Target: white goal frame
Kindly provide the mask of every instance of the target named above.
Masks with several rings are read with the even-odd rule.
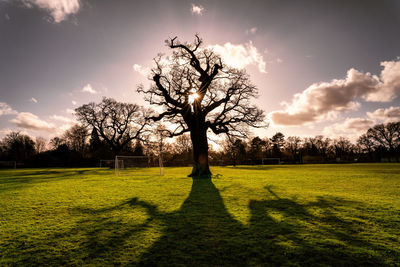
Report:
[[[264,160],[277,160],[278,162],[277,166],[278,165],[282,164],[281,163],[281,162],[280,158],[262,158],[262,165],[264,165]]]
[[[16,161],[0,161],[0,166],[2,162],[3,163],[10,163],[10,168],[16,169],[17,163]]]
[[[115,161],[115,176],[120,176],[119,170],[121,165],[122,168],[124,168],[124,163],[123,159],[125,158],[134,159],[148,159],[148,161],[149,163],[151,158],[156,158],[158,157],[142,156],[118,156],[118,154],[115,158],[114,163]],[[158,156],[159,167],[160,169],[159,175],[162,176],[164,175],[164,170],[162,158],[161,156]],[[150,167],[149,165],[148,168]]]

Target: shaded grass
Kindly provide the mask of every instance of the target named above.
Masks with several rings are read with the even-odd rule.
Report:
[[[102,169],[36,169],[0,171],[0,265],[140,265],[144,266],[165,265],[195,265],[199,266],[222,265],[234,266],[285,265],[400,265],[400,164],[355,164],[349,165],[255,166],[221,167],[212,168],[215,177],[211,180],[193,180],[185,177],[190,168],[166,168],[164,176],[146,176],[144,171],[140,176],[115,177],[112,170]]]

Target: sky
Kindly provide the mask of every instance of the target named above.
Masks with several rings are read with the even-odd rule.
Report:
[[[270,137],[279,131],[288,136],[309,136],[322,135],[333,138],[341,136],[354,140],[374,124],[400,120],[400,0],[394,0],[292,0],[237,1],[213,0],[196,1],[182,0],[178,1],[60,0],[0,0],[0,138],[12,131],[19,131],[34,137],[41,136],[48,139],[63,132],[76,122],[73,111],[76,107],[92,101],[99,102],[104,95],[118,100],[146,105],[143,99],[136,91],[138,84],[149,86],[148,71],[158,53],[171,53],[163,41],[176,36],[183,42],[192,42],[197,32],[206,45],[221,53],[225,63],[246,70],[259,90],[259,96],[254,102],[265,111],[269,127],[253,133],[262,137]]]

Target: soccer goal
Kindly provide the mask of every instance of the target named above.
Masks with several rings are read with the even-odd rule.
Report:
[[[0,161],[0,168],[11,168],[16,169],[16,161]]]
[[[281,163],[280,158],[262,158],[262,165],[280,165]]]
[[[161,156],[115,156],[115,176],[137,176],[158,175],[163,176],[164,174],[163,162]]]

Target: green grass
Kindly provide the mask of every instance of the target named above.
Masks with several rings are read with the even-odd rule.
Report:
[[[213,167],[213,180],[193,180],[186,177],[190,168],[165,168],[165,176],[127,176],[115,177],[112,170],[100,169],[38,169],[0,170],[0,266],[34,265],[38,266],[51,265],[146,265],[232,266],[289,265],[400,265],[400,164],[354,164],[350,165],[334,165]]]

